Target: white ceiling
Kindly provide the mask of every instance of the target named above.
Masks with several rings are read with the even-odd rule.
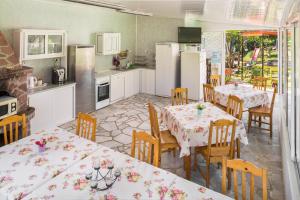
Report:
[[[280,26],[290,8],[292,3],[300,0],[192,0],[121,0],[105,0],[107,1],[123,5],[132,10],[142,11],[147,13],[151,13],[155,16],[174,18],[185,18],[201,20],[205,21],[218,22],[241,24],[248,24],[274,26]]]

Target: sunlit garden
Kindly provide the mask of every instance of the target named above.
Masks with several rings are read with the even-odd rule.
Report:
[[[225,72],[226,76],[226,82],[238,80],[248,83],[250,83],[253,78],[258,76],[262,76],[268,79],[268,87],[274,86],[278,81],[278,60],[277,37],[277,31],[228,31],[226,34],[226,68]]]

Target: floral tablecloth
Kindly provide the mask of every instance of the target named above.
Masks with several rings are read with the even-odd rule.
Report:
[[[239,137],[240,141],[244,144],[248,144],[247,134],[243,122],[235,118],[219,108],[210,103],[206,102],[207,103],[201,103],[206,107],[199,116],[197,110],[197,103],[175,106],[168,106],[162,109],[161,114],[161,119],[162,121],[176,138],[181,148],[180,157],[190,155],[190,147],[202,146],[206,146],[208,144],[209,128],[211,121],[215,121],[219,119],[226,119],[231,120],[236,119],[237,121],[236,134],[236,138]],[[212,140],[215,141],[214,134]],[[230,137],[227,138],[230,139]]]
[[[91,141],[81,138],[76,135],[58,128],[52,130],[42,131],[33,134],[16,142],[0,148],[0,199],[20,199],[60,173],[69,167],[97,150],[97,144]],[[34,142],[43,138],[47,140],[46,151],[42,153],[39,153],[38,148]]]
[[[100,146],[99,150],[94,153],[51,180],[25,198],[25,199],[36,200],[60,200],[64,199],[81,200],[114,200],[118,199],[125,200],[137,200],[146,199],[165,200],[169,199],[174,200],[196,199],[201,200],[232,199],[228,197],[196,184],[188,181],[173,174],[147,164],[138,160],[105,147]],[[85,175],[90,173],[95,162],[99,162],[103,174],[105,174],[107,169],[108,164],[113,163],[116,168],[120,169],[121,173],[120,177],[111,188],[105,191],[96,191],[90,188],[91,182],[85,179]]]
[[[215,87],[215,101],[220,104],[227,107],[227,103],[229,95],[233,95],[237,96],[244,101],[244,108],[247,109],[255,107],[262,105],[266,105],[269,104],[269,100],[268,93],[265,91],[258,90],[253,88],[253,86],[249,85],[239,85],[236,87],[232,84],[227,84],[229,85],[224,85]]]

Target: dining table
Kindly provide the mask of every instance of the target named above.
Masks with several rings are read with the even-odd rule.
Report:
[[[192,103],[183,105],[169,106],[162,108],[161,113],[161,122],[170,130],[171,134],[175,136],[180,147],[180,157],[184,157],[185,162],[186,178],[190,180],[191,166],[191,147],[200,147],[208,145],[208,141],[210,125],[210,121],[215,121],[221,119],[236,120],[236,132],[235,136],[238,141],[246,145],[248,144],[248,140],[245,127],[242,121],[237,119],[223,110],[211,103],[207,102],[200,102],[196,103]],[[204,108],[199,115],[197,105],[202,104]],[[213,134],[212,141],[215,141],[215,134]],[[228,137],[228,141],[232,138]]]
[[[4,146],[0,148],[0,200],[15,199],[21,199],[36,189],[41,185],[45,183],[82,159],[83,159],[98,149],[98,144],[80,137],[74,134],[59,128],[54,128],[46,131],[38,131],[16,142]],[[34,143],[43,139],[47,141],[44,152],[40,152],[38,146]]]
[[[168,199],[173,200],[182,200],[189,199],[193,200],[198,199],[226,199],[231,199],[231,198],[191,182],[169,172],[153,166],[124,154],[103,146],[99,146],[99,149],[91,155],[51,180],[30,194],[24,199],[33,200],[39,200],[43,199],[52,200],[70,199],[75,200],[81,200],[85,199],[94,200],[104,200],[131,199],[136,200],[147,199],[164,200]],[[114,169],[121,172],[121,176],[117,178],[112,187],[106,190],[102,191],[92,188],[91,182],[85,176],[96,171],[92,168],[96,163],[99,163],[100,169],[100,173],[105,174],[108,172],[109,166],[114,166]],[[101,181],[97,182],[100,186]]]
[[[148,199],[175,200],[200,199],[204,200],[233,199],[222,194],[182,178],[172,173],[143,162],[132,157],[78,136],[74,134],[59,128],[54,128],[47,130],[39,131],[10,144],[0,147],[0,200],[19,200],[23,199],[38,200],[53,200],[70,199],[74,200],[93,199],[113,200],[120,199]],[[113,185],[105,191],[98,190],[93,187],[95,180],[86,178],[88,174],[95,174],[95,169],[96,163],[102,175],[106,174],[111,168],[113,173],[120,172]],[[44,139],[47,141],[45,152],[40,152],[35,142]]]
[[[244,104],[243,105],[244,109],[247,109],[263,105],[265,105],[269,104],[269,99],[268,94],[266,91],[255,89],[252,85],[242,84],[236,84],[238,85],[230,84],[226,84],[228,85],[223,85],[214,87],[214,97],[215,103],[219,104],[226,107],[229,95],[234,95],[238,97],[243,100]]]

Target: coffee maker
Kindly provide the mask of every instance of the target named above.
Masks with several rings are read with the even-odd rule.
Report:
[[[59,67],[57,68],[53,68],[52,71],[52,83],[55,84],[63,84],[65,80],[65,69],[63,67]]]
[[[55,59],[54,68],[53,66],[52,73],[52,83],[55,84],[63,84],[65,80],[65,68],[61,67],[60,64],[59,60],[57,59]]]

